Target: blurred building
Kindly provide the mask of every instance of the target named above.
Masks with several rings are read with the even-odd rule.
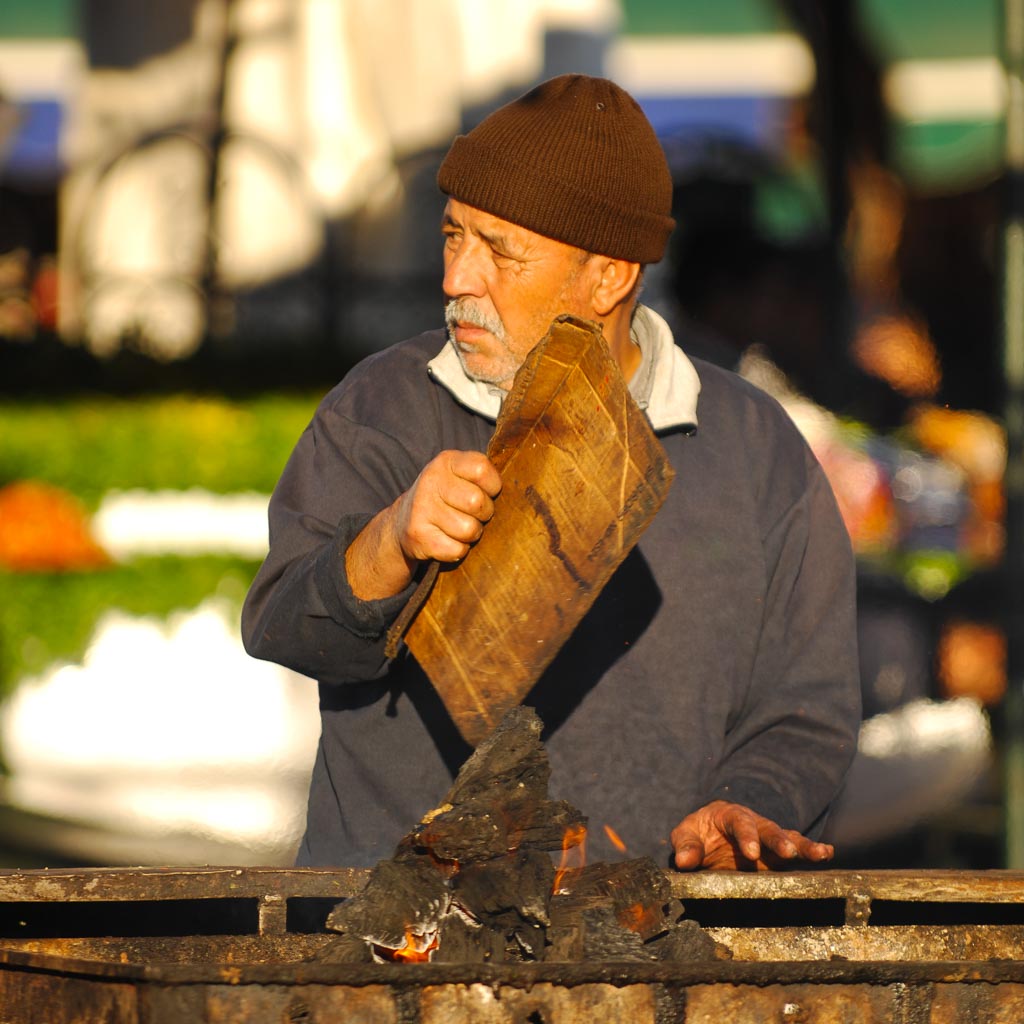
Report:
[[[162,0],[142,6],[121,0],[8,0],[0,14],[0,168],[8,223],[34,193],[36,232],[7,230],[0,249],[33,280],[41,257],[60,257],[59,332],[103,357],[127,347],[163,360],[189,357],[204,341],[228,349],[283,344],[315,355],[321,346],[365,351],[381,346],[437,317],[435,219],[440,206],[432,176],[450,137],[498,103],[545,76],[573,69],[610,75],[639,97],[682,173],[697,154],[740,148],[800,179],[802,198],[789,186],[766,196],[758,215],[787,234],[811,229],[829,205],[829,145],[863,121],[849,94],[847,41],[828,34],[856,30],[877,68],[887,116],[891,168],[915,194],[944,195],[975,188],[998,173],[1003,95],[997,52],[997,0],[966,3],[868,0],[821,5],[813,0],[729,0],[668,4],[655,0],[530,0],[482,5],[465,0]],[[834,99],[810,137],[797,126],[814,96]],[[884,232],[885,224],[865,223],[864,231]]]

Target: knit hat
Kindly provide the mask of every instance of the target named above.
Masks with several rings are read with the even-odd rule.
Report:
[[[553,78],[492,113],[467,134],[456,137],[438,172],[440,190],[460,201],[535,232],[591,252],[643,264],[659,261],[675,223],[671,216],[672,182],[665,155],[646,116],[631,96],[609,80],[574,74]]]

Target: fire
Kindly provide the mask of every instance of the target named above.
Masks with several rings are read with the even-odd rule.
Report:
[[[609,824],[605,824],[603,827],[608,838],[619,853],[626,853],[628,849],[626,845],[617,833]]]
[[[390,957],[393,961],[410,963],[430,961],[431,955],[439,946],[438,936],[436,932],[429,942],[423,945],[426,941],[425,936],[419,936],[406,927],[405,936],[405,945],[390,952]]]
[[[618,920],[624,927],[631,931],[642,934],[649,930],[659,915],[659,908],[653,905],[646,905],[638,903],[618,911]]]
[[[556,871],[552,889],[552,893],[558,893],[562,891],[562,882],[567,872],[583,867],[585,863],[585,843],[587,831],[586,826],[582,824],[576,824],[567,827],[563,836],[561,857],[559,866]]]

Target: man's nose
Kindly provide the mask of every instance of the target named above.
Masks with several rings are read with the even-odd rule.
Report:
[[[445,271],[443,283],[443,289],[446,296],[451,299],[463,296],[481,297],[486,291],[480,264],[480,254],[472,244],[464,240],[456,250],[445,252]]]

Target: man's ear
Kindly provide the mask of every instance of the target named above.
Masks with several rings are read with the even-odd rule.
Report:
[[[592,291],[592,303],[596,314],[600,317],[608,316],[611,312],[630,298],[638,282],[641,269],[638,263],[602,256],[598,256],[599,264],[599,276]]]

